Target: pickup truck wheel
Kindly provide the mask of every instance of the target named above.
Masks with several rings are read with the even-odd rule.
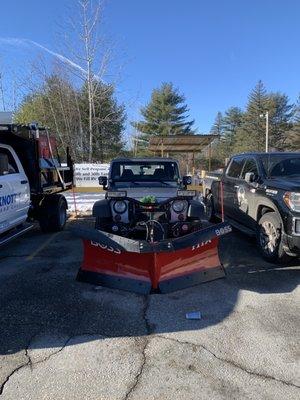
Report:
[[[282,236],[282,228],[280,219],[276,212],[268,212],[261,217],[258,224],[257,240],[258,246],[262,255],[264,259],[270,262],[278,262],[287,261],[289,258],[283,249]]]
[[[211,193],[207,195],[205,199],[205,213],[206,217],[209,222],[216,222],[217,220],[217,216],[216,218],[214,203],[213,199],[213,195]]]
[[[67,217],[67,205],[65,200],[61,195],[58,200],[54,203],[50,202],[50,201],[46,203],[44,207],[42,207],[41,217],[39,218],[39,222],[41,230],[46,233],[49,232],[55,232],[63,230],[66,223]]]

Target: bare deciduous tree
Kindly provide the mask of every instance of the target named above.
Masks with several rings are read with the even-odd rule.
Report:
[[[106,71],[107,65],[111,54],[105,46],[103,38],[100,34],[100,27],[103,4],[101,0],[94,1],[90,0],[77,0],[78,8],[78,13],[76,17],[70,15],[69,22],[69,28],[64,34],[65,40],[65,44],[70,54],[72,61],[80,68],[71,68],[70,71],[86,83],[88,98],[88,161],[91,162],[93,157],[93,137],[98,130],[97,123],[95,116],[95,96],[98,90],[98,84],[102,82],[103,77]],[[71,44],[76,40],[76,45]]]

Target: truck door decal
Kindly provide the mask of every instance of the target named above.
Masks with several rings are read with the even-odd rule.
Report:
[[[246,191],[244,186],[239,186],[237,190],[237,193],[238,205],[241,211],[242,211],[246,213],[248,210],[248,201],[246,197]]]
[[[21,193],[13,193],[11,194],[0,196],[0,213],[4,212],[5,211],[12,210],[18,207],[17,200],[18,195],[20,198]]]

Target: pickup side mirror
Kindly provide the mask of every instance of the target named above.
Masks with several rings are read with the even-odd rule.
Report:
[[[5,175],[9,173],[9,165],[8,158],[7,154],[0,153],[0,176]]]
[[[182,181],[182,182],[184,186],[191,185],[192,183],[192,177],[190,176],[183,176]]]
[[[251,183],[255,182],[258,178],[256,174],[252,172],[249,172],[245,174],[245,180],[247,183]]]
[[[102,185],[104,190],[108,189],[107,188],[107,184],[108,180],[107,176],[101,176],[98,178],[99,184],[100,185]]]

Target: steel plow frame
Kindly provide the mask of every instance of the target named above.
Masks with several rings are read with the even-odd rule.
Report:
[[[214,280],[225,276],[225,271],[219,259],[218,250],[219,237],[231,232],[231,227],[227,222],[223,222],[178,238],[164,240],[151,243],[147,241],[130,239],[98,230],[85,228],[78,229],[73,232],[83,240],[84,254],[83,262],[77,275],[77,280],[119,289],[127,290],[138,293],[147,294],[153,291],[168,293],[204,282]]]

